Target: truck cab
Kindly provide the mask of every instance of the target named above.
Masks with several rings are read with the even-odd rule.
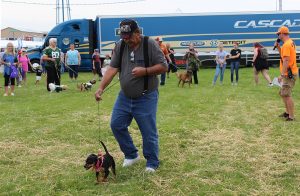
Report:
[[[94,25],[94,21],[87,19],[75,19],[77,20],[72,20],[61,23],[53,28],[47,35],[44,43],[41,47],[28,50],[28,56],[31,60],[31,63],[40,63],[41,56],[44,49],[49,46],[49,42],[50,38],[57,38],[57,47],[61,49],[63,53],[66,53],[69,49],[71,43],[75,43],[75,49],[79,51],[82,60],[81,64],[83,65],[79,67],[79,71],[86,71],[91,70],[92,66],[91,57],[93,53],[95,46],[96,41],[95,40]]]

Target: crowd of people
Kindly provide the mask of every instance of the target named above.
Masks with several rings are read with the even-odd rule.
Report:
[[[38,84],[41,76],[41,72],[47,74],[47,90],[50,91],[48,86],[50,82],[60,86],[60,78],[66,67],[68,69],[70,81],[76,81],[78,77],[78,71],[81,64],[81,57],[79,52],[75,48],[74,43],[71,43],[68,51],[64,54],[57,46],[57,42],[56,38],[51,38],[49,41],[49,46],[44,49],[40,64],[41,65],[38,69],[32,68],[37,74],[36,84]],[[9,89],[6,87],[11,87],[11,95],[14,96],[14,89],[15,83],[20,88],[22,84],[26,86],[27,76],[27,72],[32,65],[26,53],[26,49],[23,48],[19,50],[17,55],[12,43],[8,43],[6,49],[1,58],[5,68],[4,76],[5,80],[5,89]],[[237,85],[239,80],[239,70],[242,52],[239,48],[239,44],[236,42],[233,43],[233,49],[229,52],[225,51],[222,41],[218,45],[218,49],[215,53],[215,61],[216,67],[212,85],[216,85],[218,77],[220,77],[220,84],[223,84],[224,76],[228,60],[230,62],[231,78],[231,85]],[[255,83],[258,84],[259,80],[258,78],[260,71],[267,81],[269,86],[273,86],[271,79],[268,73],[269,68],[267,59],[268,57],[267,50],[259,43],[254,43],[253,57],[252,62]],[[169,43],[165,44],[164,45],[162,37],[157,37],[155,40],[158,44],[168,65],[168,69],[166,73],[160,74],[160,85],[163,86],[166,82],[166,75],[168,79],[171,70],[177,70],[174,50]],[[190,43],[188,50],[183,57],[186,63],[186,70],[190,69],[193,74],[193,83],[198,86],[198,73],[201,62],[198,57],[198,52],[195,48],[194,44]],[[99,49],[95,49],[91,57],[92,59],[92,71],[94,75],[94,80],[98,79],[100,81],[106,71],[108,66],[110,63],[110,56],[108,53],[103,61],[101,59]],[[19,74],[15,77],[11,77],[9,72],[16,67]],[[9,96],[8,90],[6,90],[4,96]],[[10,63],[11,66],[6,66]]]

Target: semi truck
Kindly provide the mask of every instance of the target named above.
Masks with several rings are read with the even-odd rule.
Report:
[[[235,42],[239,43],[240,48],[242,51],[242,64],[246,65],[252,60],[253,52],[253,42],[259,42],[269,50],[270,64],[279,63],[279,56],[277,51],[272,50],[277,37],[276,33],[279,27],[286,26],[290,28],[290,35],[297,45],[300,46],[300,11],[290,11],[288,12],[275,12],[235,13],[179,14],[149,15],[115,16],[97,16],[95,20],[87,19],[74,19],[59,24],[49,31],[42,46],[28,51],[30,60],[39,64],[43,49],[49,45],[49,38],[57,38],[58,47],[65,53],[69,49],[70,43],[74,43],[76,48],[80,52],[82,59],[82,64],[79,70],[86,71],[91,70],[92,66],[91,57],[93,53],[94,49],[99,49],[101,55],[110,54],[115,45],[120,39],[119,23],[125,18],[131,18],[137,21],[141,30],[142,34],[154,38],[159,36],[163,38],[164,43],[170,43],[171,47],[175,50],[176,61],[178,65],[186,63],[182,59],[190,43],[194,44],[196,49],[199,53],[199,57],[204,67],[214,66],[214,55],[220,41],[224,44],[225,49],[229,52]],[[300,51],[298,46],[297,56],[298,62]]]

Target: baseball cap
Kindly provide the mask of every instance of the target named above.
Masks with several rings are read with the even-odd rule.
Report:
[[[162,42],[163,41],[162,36],[161,38],[160,36],[155,39],[157,41],[161,41]]]
[[[94,49],[94,52],[99,52],[99,49]]]
[[[131,37],[131,36],[134,32],[136,30],[139,28],[137,22],[135,20],[131,19],[124,19],[124,20],[120,22],[120,35],[122,39],[127,39]]]
[[[277,35],[282,34],[289,34],[289,30],[288,27],[284,26],[283,26],[279,28],[277,34],[276,32]]]

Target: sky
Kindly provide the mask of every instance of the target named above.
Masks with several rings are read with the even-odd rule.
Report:
[[[276,11],[278,8],[278,0],[83,0],[69,0],[71,9],[71,18],[74,19],[86,18],[91,19],[95,19],[97,15],[122,15],[122,16],[138,14],[160,14],[183,13],[199,13],[222,12],[245,12],[268,11]],[[56,0],[1,0],[0,6],[1,20],[1,29],[7,27],[12,27],[17,29],[44,32],[50,31],[56,24],[56,13],[55,6]],[[283,0],[283,11],[300,10],[300,0]],[[13,3],[18,2],[47,3],[53,5],[24,4]],[[98,5],[78,5],[78,4],[88,3],[93,4],[98,3]]]

